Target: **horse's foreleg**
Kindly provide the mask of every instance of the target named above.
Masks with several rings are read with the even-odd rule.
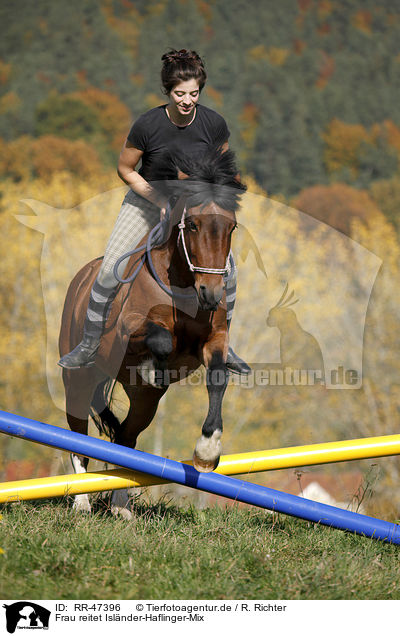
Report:
[[[147,324],[147,333],[144,341],[151,355],[152,356],[140,364],[138,371],[143,379],[150,385],[161,388],[169,384],[166,374],[167,368],[167,359],[173,348],[172,335],[166,328],[161,325],[151,322]]]
[[[197,441],[193,457],[193,465],[200,472],[210,472],[217,467],[222,450],[221,446],[222,424],[222,401],[228,382],[229,374],[221,351],[215,351],[212,355],[207,369],[206,376],[207,387],[209,398],[209,408],[207,416],[202,428],[202,435]]]
[[[156,412],[158,405],[160,399],[167,389],[166,388],[138,387],[124,385],[124,389],[130,401],[130,407],[125,419],[121,424],[120,431],[116,437],[115,442],[131,448],[135,448],[138,435],[149,426]],[[111,503],[111,510],[114,515],[120,515],[127,519],[131,518],[132,514],[129,508],[129,497],[127,489],[122,489],[113,492]]]

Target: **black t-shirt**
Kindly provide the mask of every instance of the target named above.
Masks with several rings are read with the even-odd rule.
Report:
[[[215,144],[222,144],[227,141],[230,133],[223,117],[214,111],[200,104],[196,104],[196,116],[190,125],[179,127],[172,123],[167,114],[164,105],[152,109],[140,116],[133,125],[129,133],[128,138],[135,148],[143,151],[141,168],[139,170],[139,174],[148,180],[154,180],[173,179],[175,175],[172,169],[170,173],[166,170],[165,161],[166,157],[178,156],[182,154],[193,156],[201,154],[209,147]],[[160,164],[160,172],[157,171],[157,164],[158,160]]]

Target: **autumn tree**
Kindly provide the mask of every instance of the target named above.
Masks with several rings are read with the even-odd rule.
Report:
[[[345,184],[338,183],[327,186],[319,185],[308,188],[300,192],[291,202],[294,207],[342,232],[350,237],[352,233],[352,223],[356,218],[367,225],[373,218],[382,218],[382,213],[375,202],[367,192],[355,189]]]
[[[99,127],[97,114],[93,108],[82,102],[82,100],[70,95],[60,95],[54,92],[36,107],[36,121],[35,132],[36,136],[47,135],[54,135],[72,140],[79,139],[89,139],[95,134]]]

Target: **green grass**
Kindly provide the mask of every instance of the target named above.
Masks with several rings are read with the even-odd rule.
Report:
[[[0,546],[5,551],[0,556],[0,598],[8,599],[289,599],[400,599],[398,580],[400,547],[260,510],[235,507],[206,509],[180,508],[162,501],[155,504],[136,502],[133,520],[115,519],[105,504],[98,498],[95,513],[88,515],[74,512],[69,501],[50,501],[8,505],[3,508],[0,524]]]

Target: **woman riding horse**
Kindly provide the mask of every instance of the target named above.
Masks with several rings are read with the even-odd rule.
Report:
[[[164,92],[169,98],[169,103],[152,109],[139,117],[132,127],[121,153],[118,166],[118,174],[130,188],[124,200],[116,223],[108,243],[99,273],[93,285],[89,300],[82,341],[69,353],[62,357],[58,364],[67,369],[76,369],[93,365],[111,306],[118,289],[118,282],[114,273],[114,267],[119,258],[139,243],[152,227],[165,216],[168,205],[168,201],[163,194],[149,183],[150,174],[154,181],[175,178],[171,158],[170,173],[165,168],[165,157],[180,154],[195,157],[211,147],[218,145],[227,151],[229,132],[225,120],[214,111],[198,103],[199,97],[206,81],[206,74],[203,61],[196,52],[184,49],[180,51],[172,50],[162,56],[163,65],[161,75]],[[232,372],[248,375],[250,367],[229,348],[226,365]],[[236,294],[236,277],[232,276],[226,286],[228,328],[231,320]],[[135,169],[141,159],[141,167],[138,173]]]

